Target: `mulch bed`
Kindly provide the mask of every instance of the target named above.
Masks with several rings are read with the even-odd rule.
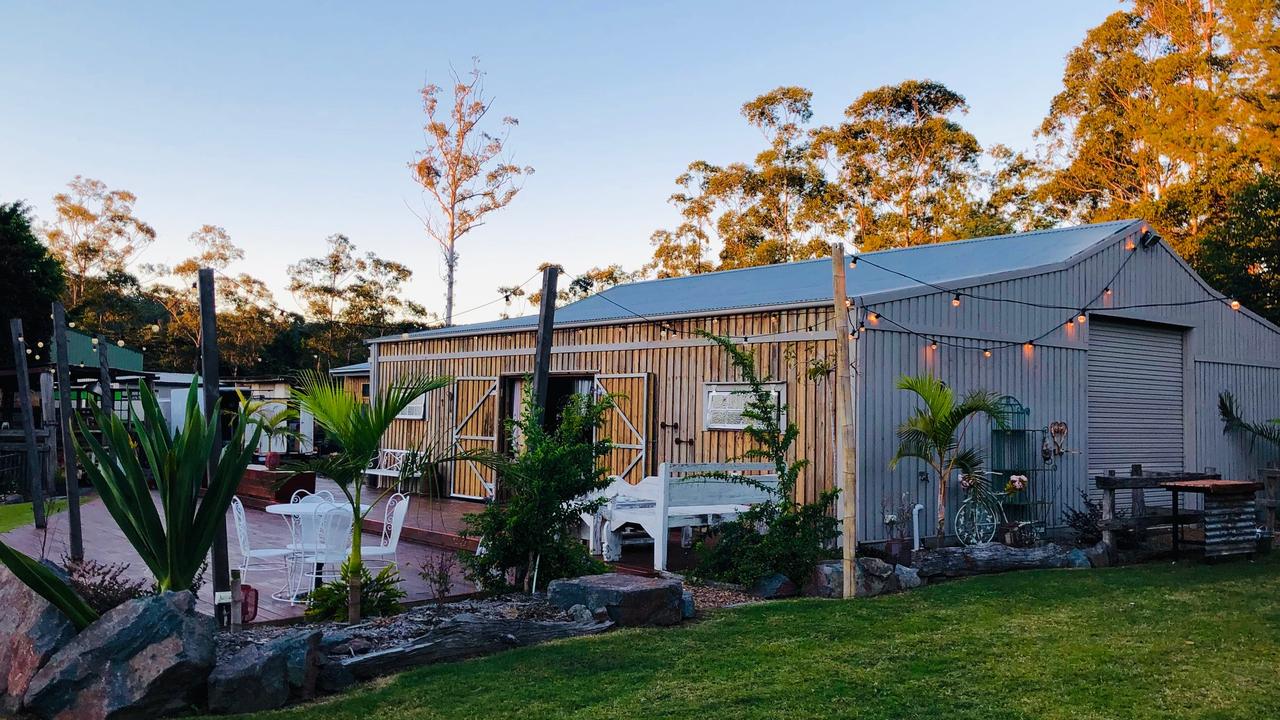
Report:
[[[327,635],[341,635],[344,639],[333,651],[349,656],[401,646],[424,635],[445,620],[463,613],[491,619],[566,621],[573,620],[567,613],[549,604],[543,598],[529,595],[513,594],[484,599],[459,601],[439,605],[431,604],[414,607],[396,616],[370,619],[354,626],[337,622],[323,622],[270,626],[265,625],[251,626],[237,633],[218,633],[217,638],[217,656],[219,663],[249,645],[264,645],[282,636],[304,630],[321,630]]]

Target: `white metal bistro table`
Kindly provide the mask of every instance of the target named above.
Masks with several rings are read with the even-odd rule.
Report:
[[[264,508],[264,512],[275,515],[295,517],[301,519],[302,542],[303,546],[315,544],[316,524],[313,519],[321,508],[331,508],[336,507],[341,510],[350,511],[349,503],[309,502],[294,503],[281,503],[269,505]],[[298,601],[296,597],[290,599],[288,586],[279,592],[273,594],[273,598],[288,601]],[[364,516],[369,510],[371,506],[364,504],[360,504],[360,517]],[[323,583],[318,576],[313,587],[317,588]],[[319,564],[318,568],[323,571],[323,564]],[[296,550],[291,545],[290,550]]]

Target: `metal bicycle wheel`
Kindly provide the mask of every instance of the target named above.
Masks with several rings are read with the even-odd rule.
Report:
[[[986,503],[967,500],[962,503],[957,513],[955,522],[957,538],[966,546],[979,544],[991,541],[995,535],[999,524],[995,511]]]

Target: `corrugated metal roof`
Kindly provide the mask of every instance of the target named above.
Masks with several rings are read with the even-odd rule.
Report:
[[[330,369],[329,374],[333,376],[356,375],[364,375],[369,374],[371,364],[367,361]]]
[[[831,298],[831,260],[821,259],[638,282],[616,286],[556,310],[556,326],[664,316],[829,302]],[[1061,263],[1111,237],[1139,220],[1117,221],[872,252],[861,255],[886,268],[881,269],[864,262],[847,274],[849,295],[866,296],[920,287],[927,283],[946,285],[1003,273],[1015,272]],[[537,315],[432,329],[409,334],[411,339],[535,328]],[[924,282],[910,280],[889,270],[907,274]],[[377,340],[402,339],[400,334]]]

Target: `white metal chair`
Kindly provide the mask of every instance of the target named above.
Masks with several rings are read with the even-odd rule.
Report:
[[[290,503],[322,502],[335,503],[335,497],[329,490],[321,490],[313,493],[303,489],[298,489],[291,495]]]
[[[285,548],[265,548],[255,549],[251,547],[251,540],[244,506],[238,497],[233,496],[231,504],[241,555],[240,569],[242,582],[247,582],[247,574],[250,568],[267,569],[275,569],[286,566],[287,558],[291,551]]]
[[[348,556],[351,545],[353,518],[349,508],[331,503],[323,503],[316,510],[314,517],[314,534],[302,536],[301,549],[294,557],[298,567],[296,577],[297,583],[291,595],[295,598],[318,581],[323,582],[340,577],[341,566]]]
[[[367,546],[362,545],[361,550],[362,559],[372,561],[382,565],[390,564],[398,565],[397,551],[398,543],[406,518],[409,507],[409,497],[401,492],[391,495],[384,510],[384,518],[381,539],[379,545]]]

